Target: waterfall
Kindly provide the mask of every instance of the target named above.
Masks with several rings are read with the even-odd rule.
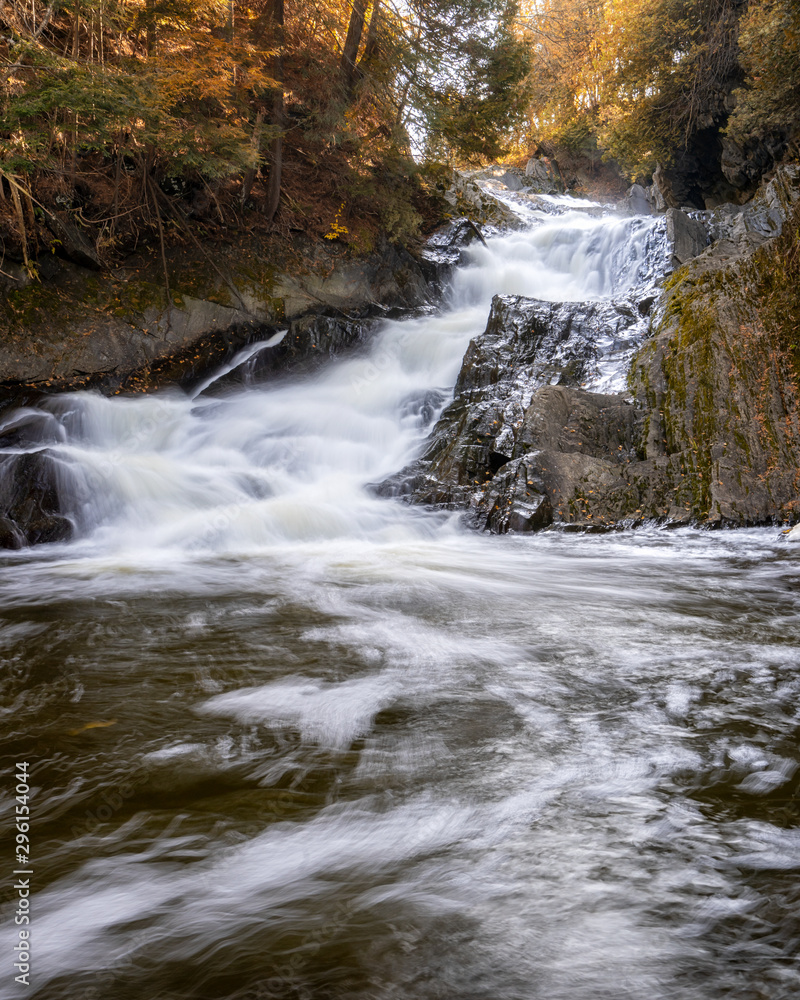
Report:
[[[0,423],[0,444],[27,429],[26,443],[4,447],[0,457],[44,450],[57,484],[61,513],[69,519],[83,551],[235,552],[295,542],[353,537],[382,539],[403,538],[434,529],[424,518],[373,497],[365,488],[403,467],[417,453],[431,425],[449,399],[466,345],[483,330],[493,294],[516,294],[552,301],[642,298],[664,272],[663,224],[652,219],[621,218],[592,204],[552,198],[527,211],[527,227],[468,248],[437,311],[381,324],[368,348],[337,361],[317,375],[268,386],[246,385],[209,394],[215,379],[211,377],[190,396],[177,390],[134,398],[108,398],[86,392],[50,397]],[[605,352],[598,368],[597,386],[606,389],[620,386],[627,359],[644,334],[644,321],[633,327],[624,343],[599,341]],[[265,344],[249,346],[219,377],[267,351],[280,340],[280,334]]]

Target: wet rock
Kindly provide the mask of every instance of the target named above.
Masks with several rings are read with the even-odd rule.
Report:
[[[549,498],[542,488],[534,455],[531,461],[521,458],[507,463],[501,467],[483,494],[474,496],[469,519],[475,527],[497,534],[512,532],[529,532],[548,526],[552,521],[552,508]]]
[[[582,384],[592,375],[596,367],[598,334],[627,328],[639,318],[630,304],[609,302],[569,303],[544,302],[519,296],[495,296],[485,332],[469,344],[455,388],[455,398],[438,419],[421,459],[380,485],[379,493],[447,509],[470,510],[473,524],[495,531],[540,527],[552,516],[551,494],[546,505],[536,497],[534,459],[527,454],[537,448],[573,449],[575,440],[570,433],[565,442],[555,443],[548,422],[562,420],[563,414],[549,415],[536,423],[544,401],[562,398],[546,394]],[[618,440],[604,431],[595,448],[602,453]],[[581,439],[592,440],[592,433],[581,424]],[[501,514],[491,515],[502,494]],[[607,397],[582,392],[592,400],[603,400]],[[631,443],[625,438],[626,455]]]
[[[66,436],[65,430],[53,414],[34,408],[22,407],[12,410],[0,417],[0,449],[15,448],[26,449],[31,447],[62,442]]]
[[[677,267],[698,256],[703,252],[710,241],[707,229],[699,220],[692,218],[685,213],[674,208],[669,208],[666,213],[667,235],[672,244],[673,258],[673,266]]]
[[[648,190],[639,184],[635,184],[630,187],[626,193],[625,202],[626,207],[632,214],[639,215],[644,215],[651,214],[654,207],[648,194]]]
[[[203,391],[203,396],[216,396],[224,394],[232,389],[255,385],[300,372],[310,373],[325,365],[332,359],[365,344],[370,338],[376,320],[350,320],[324,315],[303,317],[290,323],[283,337],[271,346],[266,346],[214,382]]]
[[[40,451],[18,454],[0,454],[0,548],[19,548],[40,543],[65,540],[72,535],[72,522],[61,513],[58,488],[59,472],[58,462],[46,448]]]
[[[419,465],[382,486],[383,495],[399,495],[412,502],[465,511],[465,522],[476,529],[497,533],[534,531],[552,525],[600,529],[666,514],[666,509],[656,506],[643,486],[652,467],[638,457],[645,412],[620,395],[592,393],[569,386],[543,386],[536,390],[524,411],[515,441],[486,443],[485,435],[476,433],[460,450],[460,487],[441,475],[442,465]]]
[[[497,472],[483,489],[474,491],[470,499],[469,523],[496,533],[533,530],[555,523],[602,527],[613,524],[633,514],[640,505],[640,493],[631,470],[638,466],[637,449],[642,427],[643,413],[620,395],[592,393],[566,386],[545,386],[537,390],[524,414],[514,453],[515,459]]]
[[[419,260],[425,269],[429,281],[441,286],[450,276],[454,268],[465,261],[465,249],[473,244],[484,240],[481,230],[471,219],[461,217],[449,221],[429,237],[419,254]]]

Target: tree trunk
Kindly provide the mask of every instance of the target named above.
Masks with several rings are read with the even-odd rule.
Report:
[[[280,200],[282,167],[284,110],[283,81],[284,0],[273,0],[273,10],[277,47],[274,77],[280,86],[274,91],[272,113],[272,123],[278,130],[271,144],[270,151],[270,170],[268,184],[267,204],[265,214],[269,220],[273,219],[278,210]]]
[[[261,138],[263,130],[263,125],[266,114],[266,107],[260,107],[257,113],[251,143],[256,158],[260,155]],[[259,167],[255,166],[248,169],[245,174],[243,180],[241,199],[241,203],[243,208],[250,195],[255,178]]]
[[[352,92],[356,77],[356,59],[363,31],[367,4],[367,0],[354,0],[347,34],[342,54],[341,67],[344,86],[348,98]]]
[[[146,28],[146,50],[148,59],[154,55],[156,47],[156,29],[155,6],[155,0],[145,0]]]
[[[72,53],[73,59],[77,60],[80,53],[80,44],[79,40],[80,30],[80,3],[76,4],[73,26]]]
[[[41,23],[34,33],[34,39],[38,39],[48,26],[55,11],[56,4],[55,0],[53,1],[46,10],[44,17]]]
[[[362,57],[359,61],[358,66],[359,71],[373,59],[377,53],[378,45],[378,26],[380,6],[380,0],[374,0],[367,36],[365,47]]]

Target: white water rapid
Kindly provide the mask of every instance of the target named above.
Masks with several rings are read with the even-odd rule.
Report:
[[[556,301],[638,297],[657,279],[664,259],[656,223],[556,199],[528,211],[526,228],[471,247],[439,310],[382,325],[368,352],[339,359],[318,374],[212,395],[175,392],[125,399],[82,393],[55,397],[3,419],[38,427],[36,439],[16,450],[47,447],[59,462],[60,492],[76,527],[75,540],[6,553],[0,561],[0,738],[7,762],[2,808],[13,810],[13,764],[24,758],[31,766],[31,987],[16,984],[10,970],[19,928],[8,904],[0,932],[1,1000],[272,1000],[779,1000],[800,995],[797,961],[800,843],[797,654],[800,572],[777,532],[642,531],[615,535],[486,536],[465,532],[455,516],[376,497],[369,487],[413,460],[450,395],[467,344],[484,329],[493,294],[512,293]],[[602,346],[593,388],[614,389],[641,329]]]

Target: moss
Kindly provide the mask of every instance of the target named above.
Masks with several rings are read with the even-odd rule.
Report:
[[[10,327],[26,329],[62,316],[70,302],[61,290],[38,282],[32,282],[25,287],[11,290],[0,298],[1,306]]]
[[[667,303],[655,335],[666,335],[667,339],[660,356],[660,374],[664,390],[659,399],[652,388],[650,375],[657,356],[655,345],[649,345],[635,357],[629,384],[646,401],[650,411],[646,422],[648,434],[657,407],[662,419],[666,455],[682,456],[681,471],[670,467],[663,489],[654,498],[657,507],[675,505],[690,509],[693,516],[706,519],[712,511],[712,465],[710,447],[720,432],[720,419],[718,375],[719,347],[717,335],[720,323],[714,303],[725,287],[724,278],[717,272],[693,273],[691,268],[682,268],[666,285]]]

